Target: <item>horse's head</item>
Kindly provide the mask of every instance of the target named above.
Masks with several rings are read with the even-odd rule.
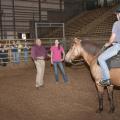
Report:
[[[65,59],[66,62],[73,62],[71,61],[78,57],[80,56],[82,48],[81,47],[81,40],[77,38],[76,37],[73,41],[73,43],[71,47],[67,53]]]

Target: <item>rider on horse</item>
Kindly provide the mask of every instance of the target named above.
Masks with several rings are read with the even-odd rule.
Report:
[[[110,85],[111,84],[109,71],[106,61],[110,58],[116,55],[117,55],[117,54],[120,50],[120,8],[119,8],[115,11],[118,21],[116,21],[113,25],[111,37],[110,36],[109,42],[108,42],[103,46],[106,48],[107,48],[103,53],[99,55],[98,60],[99,64],[101,68],[102,75],[102,79],[99,83],[104,86]]]

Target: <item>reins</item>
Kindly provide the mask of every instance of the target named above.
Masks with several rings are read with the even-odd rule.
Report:
[[[75,66],[84,64],[85,60],[84,62],[84,59],[79,59],[81,60],[75,60],[70,63],[71,64]],[[76,63],[73,62],[78,62]]]
[[[107,47],[103,46],[97,54],[96,56],[98,56],[104,52],[107,48],[112,47],[110,46]]]

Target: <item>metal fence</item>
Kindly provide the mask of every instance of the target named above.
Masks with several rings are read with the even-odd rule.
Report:
[[[7,63],[11,63],[18,64],[22,62],[27,63],[29,63],[31,60],[31,47],[34,45],[35,41],[36,40],[30,39],[25,40],[19,39],[16,39],[12,40],[1,40],[0,43],[0,63],[1,65],[6,66]],[[50,54],[50,48],[54,43],[55,39],[58,39],[60,42],[63,47],[64,45],[65,50],[66,48],[66,44],[65,39],[61,38],[40,38],[42,41],[42,43],[45,47],[49,54]],[[17,46],[17,51],[13,53],[12,48],[12,43],[14,42],[16,43],[18,47]],[[25,48],[25,44],[27,43],[28,49],[27,53],[25,53],[24,48]]]
[[[30,57],[30,51],[32,44],[33,46],[34,40],[31,39],[27,40],[15,39],[13,40],[1,40],[0,43],[0,64],[4,66],[8,65],[7,64],[7,63],[11,63],[20,64],[18,63],[23,62],[27,63],[31,60]],[[16,51],[13,52],[12,43],[14,42],[16,43],[18,47],[17,46]],[[28,51],[24,51],[25,47],[25,43],[27,43],[28,49]]]
[[[5,65],[9,63],[18,64],[22,62],[27,63],[29,63],[31,60],[31,47],[34,45],[35,41],[36,40],[30,39],[25,40],[19,39],[15,39],[13,40],[1,40],[0,43],[0,65],[7,66]],[[73,38],[66,38],[68,39],[62,38],[40,38],[42,41],[42,43],[46,48],[48,52],[49,55],[50,53],[50,48],[54,43],[55,39],[58,39],[63,47],[64,47],[65,51],[66,52],[67,52],[71,45],[72,41]],[[100,36],[98,37],[81,37],[80,39],[84,40],[88,40],[99,45],[101,48],[105,42],[110,38],[108,37]],[[19,45],[18,46],[20,45],[20,47],[18,47],[18,52],[16,53],[18,56],[17,60],[20,62],[15,61],[14,56],[12,51],[12,47],[11,47],[13,42],[15,42]],[[24,50],[25,44],[26,42],[29,48],[27,52],[27,56],[25,56],[25,52]]]

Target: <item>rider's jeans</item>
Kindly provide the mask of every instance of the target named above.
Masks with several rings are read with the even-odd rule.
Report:
[[[108,67],[106,61],[110,58],[116,55],[117,55],[117,54],[120,50],[120,44],[118,43],[113,43],[113,46],[112,46],[106,50],[98,57],[98,61],[100,65],[102,74],[102,79],[105,80],[110,79],[110,76]]]

